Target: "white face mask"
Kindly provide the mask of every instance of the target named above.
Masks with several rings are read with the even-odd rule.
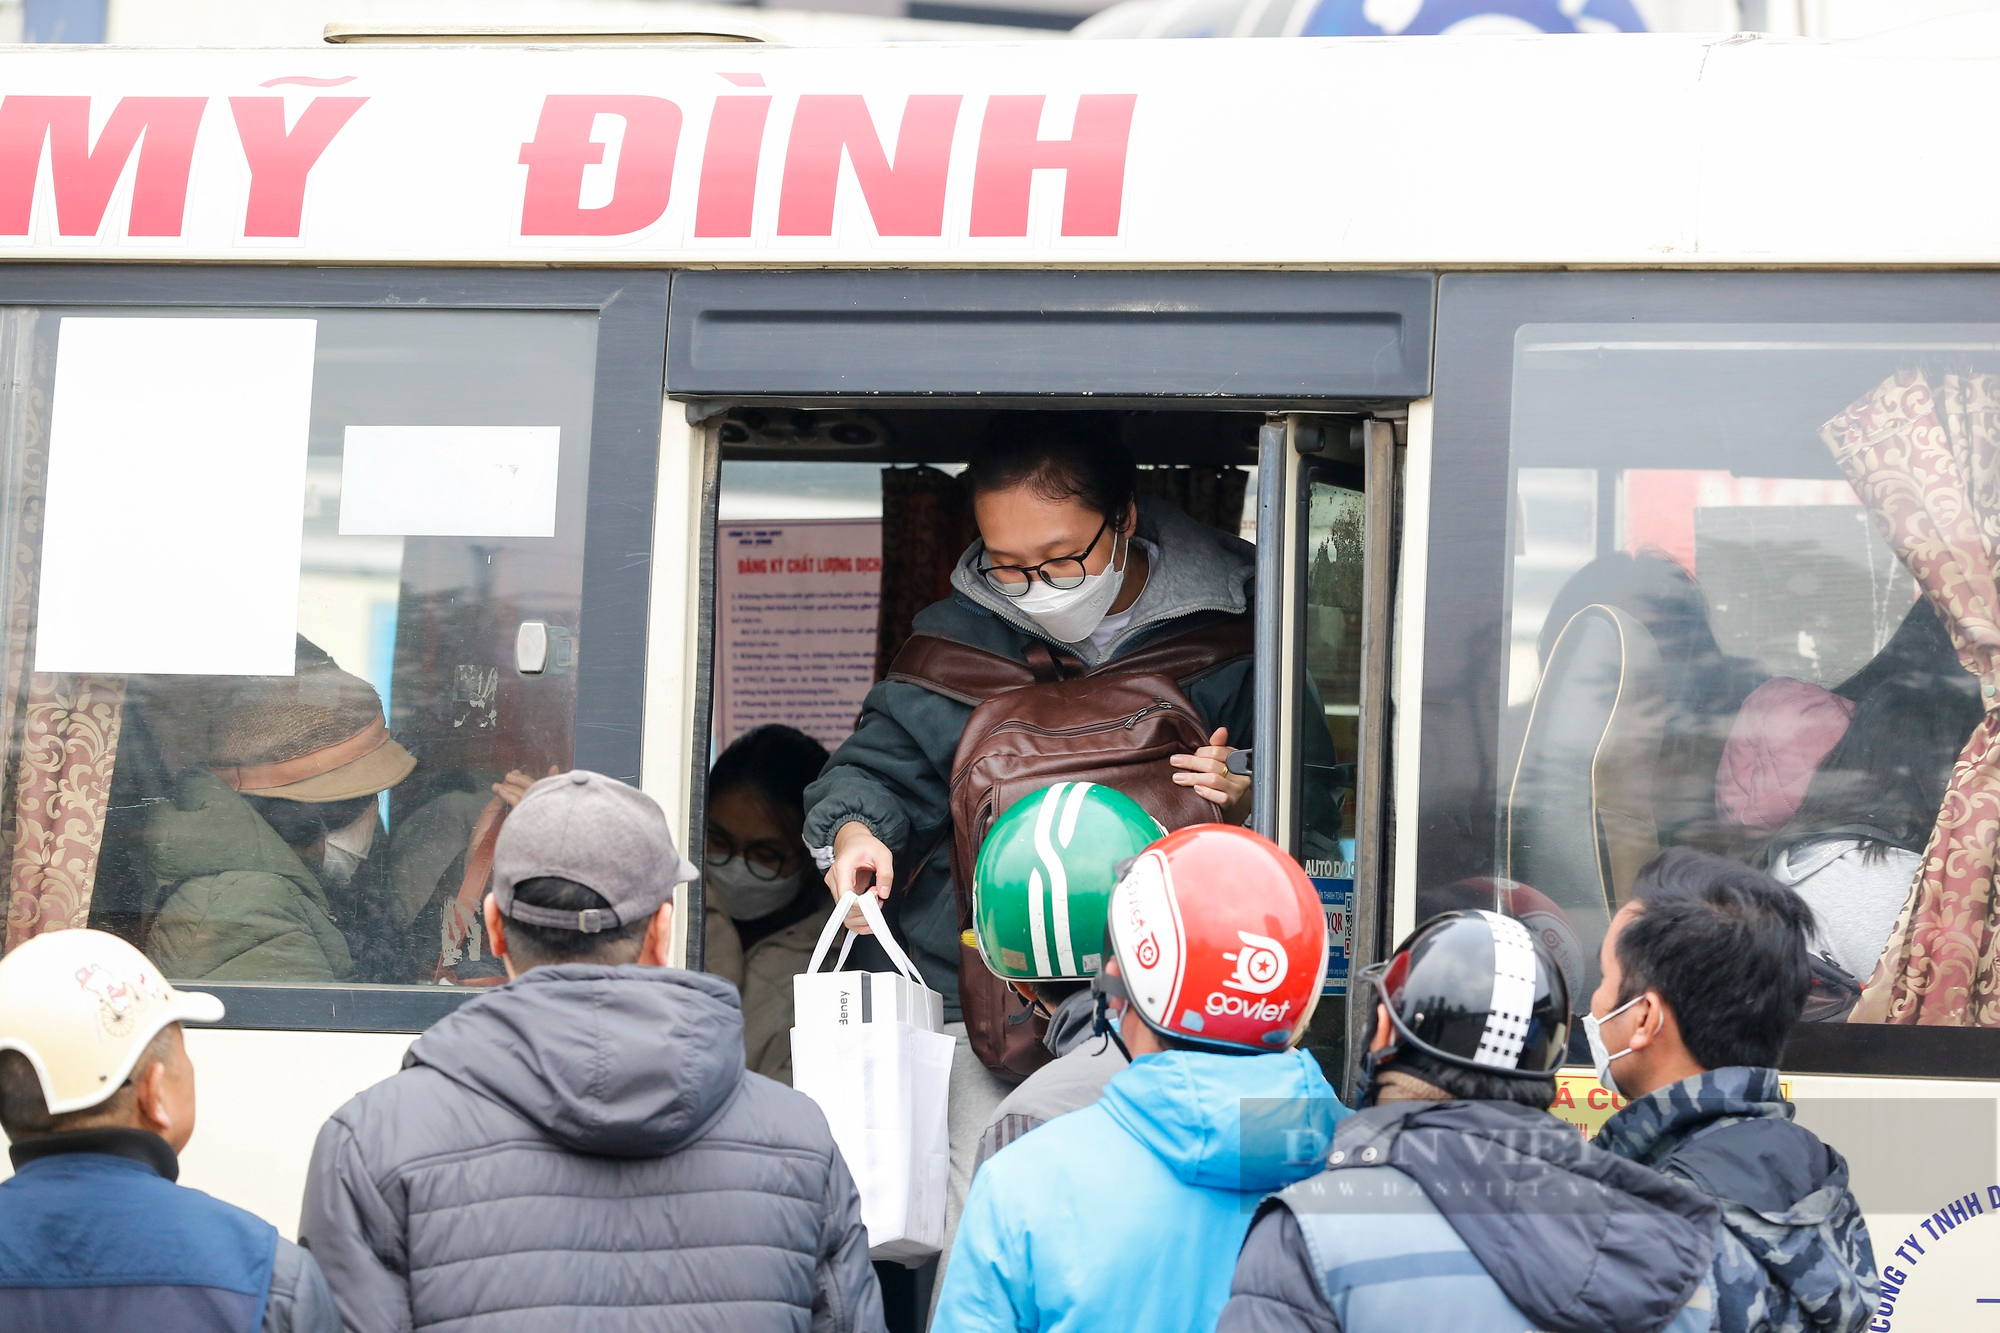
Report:
[[[703,878],[716,906],[734,920],[745,921],[757,920],[783,907],[797,895],[802,879],[802,871],[772,880],[762,879],[752,873],[746,861],[741,856],[734,856],[720,862],[710,863]]]
[[[1125,562],[1119,563],[1116,558],[1102,573],[1084,576],[1082,583],[1074,589],[1056,589],[1037,577],[1027,592],[1012,602],[1054,640],[1063,643],[1080,643],[1087,639],[1103,620],[1121,590],[1129,560],[1129,538],[1125,547]]]
[[[327,834],[324,843],[321,877],[325,882],[337,886],[344,886],[350,883],[366,860],[379,825],[379,813],[372,807],[351,824]]]
[[[1629,1046],[1616,1053],[1608,1053],[1601,1032],[1601,1025],[1617,1017],[1645,997],[1642,993],[1619,1006],[1601,1019],[1593,1014],[1583,1015],[1582,1022],[1598,1080],[1604,1088],[1615,1096],[1621,1095],[1611,1069],[1612,1062],[1631,1053],[1633,1048]]]

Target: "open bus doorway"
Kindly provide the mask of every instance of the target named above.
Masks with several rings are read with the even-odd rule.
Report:
[[[832,754],[852,733],[868,692],[888,674],[923,609],[952,596],[952,572],[979,534],[960,472],[995,416],[991,408],[877,409],[873,411],[739,408],[711,424],[721,455],[716,527],[711,760],[760,727],[793,727]],[[1337,450],[1318,462],[1309,493],[1302,492],[1300,541],[1305,544],[1300,726],[1292,839],[1327,908],[1336,958],[1306,1043],[1336,1083],[1344,1069],[1346,961],[1352,924],[1355,762],[1359,740],[1363,526],[1360,464]],[[1253,412],[1107,410],[1095,415],[1138,464],[1138,492],[1145,506],[1162,506],[1229,539],[1250,560],[1257,535],[1257,446],[1267,417]],[[781,949],[758,922],[746,932],[711,900],[700,945],[706,965],[746,985],[746,1013],[765,1006],[750,990],[782,983],[782,1013],[749,1038],[753,1069],[761,1046],[769,1073],[783,1069],[791,971],[776,970],[759,954],[797,953],[806,932],[791,928]],[[828,903],[814,866],[802,876],[823,920]],[[699,826],[707,836],[740,841],[710,814]],[[1230,747],[1248,751],[1254,739],[1239,725]]]

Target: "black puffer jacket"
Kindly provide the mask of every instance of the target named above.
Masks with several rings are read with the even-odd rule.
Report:
[[[877,1330],[883,1316],[855,1187],[818,1109],[807,1097],[743,1069],[742,1027],[734,990],[722,980],[675,969],[577,965],[537,968],[442,1020],[413,1045],[400,1074],[352,1099],[321,1130],[310,1169],[299,1237],[319,1261],[352,1333],[434,1328],[582,1333],[604,1330]]]

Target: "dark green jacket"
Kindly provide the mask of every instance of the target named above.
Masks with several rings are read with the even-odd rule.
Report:
[[[949,780],[959,740],[972,709],[911,683],[885,682],[869,691],[856,731],[841,745],[806,794],[805,840],[823,867],[830,865],[833,836],[847,822],[860,822],[892,850],[897,874],[886,914],[928,984],[943,994],[947,1021],[957,1021],[958,927],[949,871]],[[1238,614],[1251,610],[1254,548],[1238,538],[1198,523],[1163,503],[1141,499],[1137,535],[1160,550],[1126,630],[1100,655],[1089,644],[1065,645],[1093,667],[1216,614]],[[1038,633],[1032,621],[987,587],[976,571],[984,548],[975,543],[961,558],[953,577],[954,595],[919,612],[913,628],[1019,659]],[[1227,726],[1232,746],[1250,745],[1254,713],[1252,664],[1245,660],[1197,680],[1188,696],[1210,726]],[[908,877],[932,848],[937,848],[912,881]]]
[[[354,970],[348,944],[331,915],[325,891],[312,871],[247,802],[206,768],[192,766],[178,777],[173,802],[154,811],[149,830],[149,861],[165,895],[148,940],[148,953],[169,978],[182,980],[330,982],[347,979]]]

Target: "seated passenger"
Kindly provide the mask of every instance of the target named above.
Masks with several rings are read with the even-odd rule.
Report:
[[[350,979],[356,971],[355,946],[370,950],[369,915],[363,909],[380,878],[378,794],[408,777],[416,761],[388,732],[379,697],[369,683],[301,650],[298,674],[290,677],[246,677],[235,687],[213,729],[210,762],[188,768],[177,777],[173,801],[154,811],[148,834],[150,867],[162,887],[162,902],[146,944],[155,962],[173,979],[329,982]]]
[[[794,1020],[793,977],[804,970],[833,907],[816,873],[808,873],[809,861],[802,838],[804,790],[823,768],[828,754],[816,741],[789,726],[765,725],[739,736],[718,757],[709,777],[704,883],[708,905],[705,961],[707,970],[733,982],[741,992],[746,1067],[788,1085],[791,1080],[790,1030]]]
[[[1771,839],[1764,856],[1773,877],[1794,889],[1812,909],[1815,925],[1812,947],[1860,983],[1867,983],[1916,877],[1958,754],[1982,714],[1974,678],[1959,665],[1950,639],[1927,600],[1919,600],[1885,649],[1833,693],[1853,704],[1848,727],[1819,764],[1795,813]]]

